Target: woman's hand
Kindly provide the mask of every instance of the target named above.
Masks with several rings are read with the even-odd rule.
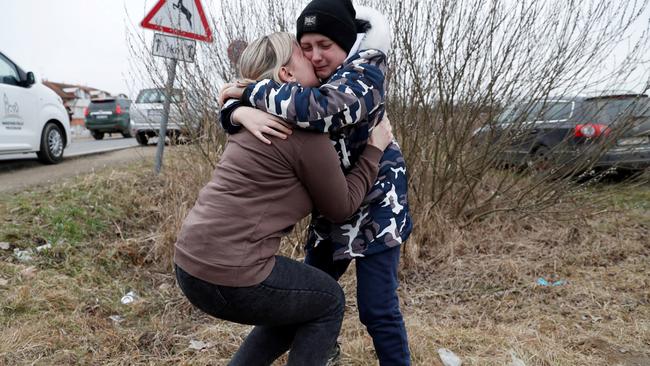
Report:
[[[374,127],[368,140],[368,144],[376,147],[383,151],[393,141],[394,137],[392,133],[392,127],[388,118],[385,114],[383,118],[379,124]]]
[[[265,134],[285,139],[292,134],[291,126],[278,117],[251,107],[239,107],[234,110],[231,117],[233,122],[240,124],[261,141],[267,144],[271,144],[271,141],[264,136]]]

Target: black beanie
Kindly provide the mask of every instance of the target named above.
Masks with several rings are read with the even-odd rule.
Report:
[[[301,37],[306,33],[316,33],[324,35],[332,40],[348,53],[351,49],[356,41],[357,35],[357,30],[355,22],[356,13],[351,0],[312,0],[305,8],[297,19],[297,31],[296,38],[300,41]]]

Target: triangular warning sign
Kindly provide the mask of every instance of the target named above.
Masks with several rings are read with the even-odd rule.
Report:
[[[158,2],[146,16],[141,23],[142,27],[167,33],[182,37],[208,42],[212,42],[212,33],[207,21],[203,8],[199,0],[159,0]]]

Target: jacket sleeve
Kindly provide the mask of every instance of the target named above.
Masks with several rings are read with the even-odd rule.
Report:
[[[233,123],[232,119],[232,114],[234,110],[243,105],[241,101],[234,99],[229,99],[224,105],[221,110],[219,115],[220,123],[224,130],[229,134],[234,134],[240,131],[242,127],[241,125]]]
[[[303,147],[298,155],[299,159],[295,169],[296,174],[306,188],[316,209],[324,216],[332,222],[342,222],[357,211],[367,193],[371,188],[376,180],[379,167],[379,162],[383,153],[381,150],[371,145],[366,146],[363,153],[351,171],[346,176],[341,169],[337,155],[327,136],[322,134],[315,134],[303,143]]]
[[[243,103],[280,117],[300,128],[320,132],[334,132],[344,127],[366,119],[372,113],[383,106],[385,97],[384,84],[386,64],[386,55],[380,51],[371,49],[360,52],[346,61],[327,82],[319,87],[303,87],[297,83],[280,84],[268,79],[248,86],[244,92],[242,99]]]

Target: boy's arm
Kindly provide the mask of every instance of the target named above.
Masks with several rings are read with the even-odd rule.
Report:
[[[384,75],[386,67],[386,56],[380,50],[365,50],[350,59],[324,84],[317,88],[305,88],[296,83],[278,84],[271,80],[266,80],[248,86],[245,90],[241,102],[275,115],[301,128],[321,132],[334,132],[345,126],[351,125],[368,118],[371,113],[383,106],[384,102]]]
[[[232,119],[232,115],[235,110],[244,104],[240,101],[235,99],[229,99],[223,106],[220,112],[220,123],[224,130],[229,134],[234,134],[240,131],[242,127],[240,124],[235,123]]]

